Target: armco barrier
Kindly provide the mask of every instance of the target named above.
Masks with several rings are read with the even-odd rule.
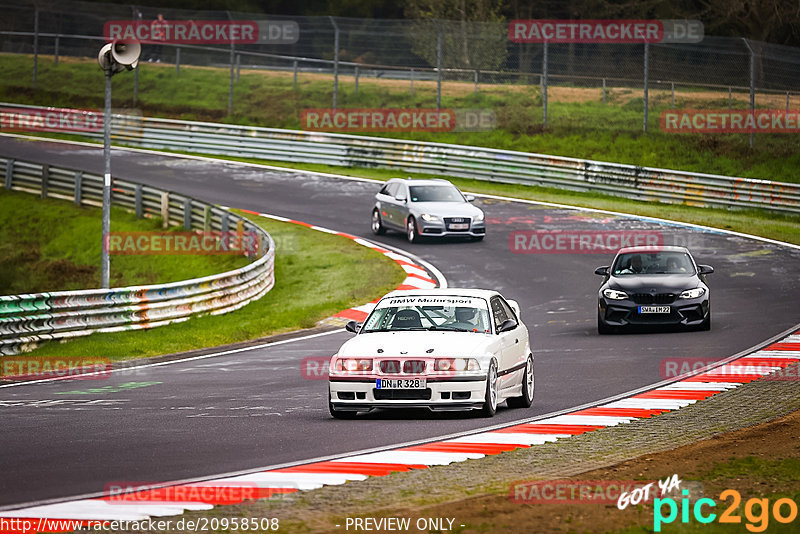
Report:
[[[239,308],[267,293],[274,284],[275,245],[270,235],[255,224],[223,209],[174,193],[115,178],[112,194],[112,204],[133,210],[139,216],[161,216],[166,227],[170,221],[182,223],[186,230],[255,232],[259,239],[258,254],[251,257],[253,261],[245,267],[215,275],[167,284],[4,296],[0,296],[0,354],[8,355],[30,350],[44,341],[88,335],[94,332],[113,332],[154,327],[185,320],[196,314],[222,314]],[[84,172],[8,159],[0,160],[0,176],[5,176],[5,188],[32,193],[46,197],[74,200],[76,204],[101,205],[103,177]]]
[[[787,183],[686,172],[477,147],[342,134],[277,129],[119,115],[114,115],[112,122],[112,138],[116,143],[139,147],[340,166],[361,166],[386,168],[409,172],[420,172],[490,181],[552,187],[581,191],[591,191],[640,200],[733,208],[761,208],[779,212],[800,213],[800,184]],[[47,108],[0,103],[4,113],[27,112],[46,113]],[[101,132],[84,135],[100,138]]]

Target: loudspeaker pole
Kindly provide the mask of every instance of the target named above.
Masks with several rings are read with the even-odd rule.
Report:
[[[108,246],[110,230],[110,219],[111,187],[112,183],[111,170],[110,137],[111,109],[111,83],[112,71],[110,67],[105,69],[105,99],[104,122],[104,176],[103,195],[102,218],[102,240],[101,263],[101,288],[110,288],[110,263]]]

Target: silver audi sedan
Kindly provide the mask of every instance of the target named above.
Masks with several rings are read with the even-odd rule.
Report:
[[[375,205],[372,212],[371,225],[372,231],[379,236],[389,230],[404,231],[409,242],[414,242],[423,237],[444,237],[463,236],[478,241],[483,239],[486,232],[484,212],[471,204],[475,197],[465,195],[449,181],[442,179],[390,179],[377,194]]]

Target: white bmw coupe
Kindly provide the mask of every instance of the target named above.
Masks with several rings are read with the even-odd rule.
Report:
[[[521,320],[518,303],[488,289],[441,289],[394,291],[382,298],[362,325],[352,320],[345,328],[357,335],[344,343],[330,361],[329,378],[329,411],[334,418],[354,418],[358,412],[381,408],[428,408],[432,410],[480,410],[485,417],[493,416],[499,403],[506,401],[509,407],[528,408],[534,399],[534,361],[529,342],[528,330]]]

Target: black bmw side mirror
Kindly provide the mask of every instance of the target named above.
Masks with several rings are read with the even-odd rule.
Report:
[[[714,269],[712,266],[706,265],[698,265],[699,273],[699,274],[704,275],[710,274],[714,273]]]
[[[502,323],[498,329],[498,333],[501,333],[512,330],[518,326],[517,322],[513,319],[507,319]]]
[[[353,320],[352,320],[345,324],[345,329],[350,332],[356,333],[360,330],[361,324]]]

